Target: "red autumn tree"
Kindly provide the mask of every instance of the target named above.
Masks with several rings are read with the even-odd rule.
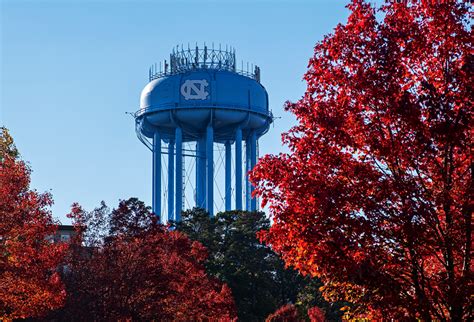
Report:
[[[66,245],[50,243],[50,238],[55,234],[57,227],[52,218],[49,208],[53,202],[49,193],[40,194],[29,189],[30,179],[30,171],[28,167],[23,161],[16,159],[18,154],[6,129],[2,128],[2,132],[0,136],[0,269],[0,320],[34,317],[45,315],[49,310],[55,309],[61,306],[65,297],[64,286],[56,272]]]
[[[203,265],[207,255],[206,250],[200,243],[192,241],[183,234],[176,231],[169,231],[167,227],[158,223],[156,217],[144,203],[133,198],[125,201],[121,201],[118,208],[110,212],[105,204],[91,212],[85,212],[78,205],[73,206],[72,215],[79,233],[73,242],[73,250],[65,279],[68,293],[67,304],[52,318],[84,321],[91,320],[112,321],[123,320],[142,321],[161,320],[165,321],[230,320],[236,316],[235,308],[230,289],[225,285],[207,276]]]
[[[325,314],[324,310],[316,306],[309,309],[308,310],[308,315],[311,322],[324,322],[326,321]]]
[[[305,321],[308,319],[312,322],[325,322],[326,320],[324,311],[318,307],[312,307],[307,310],[307,317],[303,316],[296,306],[292,304],[286,304],[277,309],[276,311],[268,316],[265,321],[268,322],[296,322]]]
[[[261,159],[251,176],[264,203],[268,203],[275,223],[268,232],[262,233],[262,238],[281,254],[287,263],[305,273],[320,277],[326,282],[325,295],[333,300],[339,299],[353,302],[360,312],[382,314],[386,318],[460,321],[470,316],[472,304],[472,271],[471,260],[473,193],[472,123],[473,79],[472,31],[469,23],[470,5],[464,1],[410,1],[385,5],[377,12],[362,0],[355,0],[347,7],[352,11],[345,25],[338,25],[333,33],[317,44],[306,75],[307,89],[302,99],[285,107],[297,117],[299,124],[282,136],[290,150],[290,154],[268,155]]]
[[[308,319],[312,322],[325,322],[326,318],[324,310],[316,306],[312,307],[307,310],[307,317],[302,314],[301,308],[297,308],[294,304],[286,304],[277,309],[277,310],[268,316],[265,321],[268,322],[294,322],[307,321]]]
[[[288,304],[281,307],[272,314],[267,317],[265,321],[268,322],[296,322],[304,320],[298,316],[298,312],[296,307],[292,304]]]

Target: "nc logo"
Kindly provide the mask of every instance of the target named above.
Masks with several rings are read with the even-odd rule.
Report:
[[[182,95],[183,95],[186,100],[205,100],[209,94],[206,90],[205,90],[208,85],[208,84],[207,80],[203,79],[201,80],[186,80],[182,85],[180,90]]]

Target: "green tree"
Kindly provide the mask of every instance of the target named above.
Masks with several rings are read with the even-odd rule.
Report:
[[[256,236],[258,231],[270,228],[270,222],[263,212],[230,211],[220,213],[212,217],[203,209],[196,208],[183,212],[181,222],[172,224],[176,229],[185,233],[193,240],[199,241],[208,249],[209,255],[206,265],[208,274],[216,277],[228,285],[231,289],[236,303],[239,319],[243,321],[264,321],[266,317],[287,303],[297,303],[299,297],[304,297],[303,292],[307,293],[310,291],[306,287],[313,280],[304,277],[294,270],[285,268],[284,263],[275,252],[268,247],[260,243]],[[315,301],[300,302],[304,307],[301,311],[306,312],[310,305],[318,304],[322,307],[332,309],[329,304],[322,299],[324,305]],[[319,291],[315,288],[316,298]]]
[[[344,312],[340,310],[344,307],[351,307],[354,305],[348,302],[344,302],[340,301],[332,303],[325,300],[320,290],[320,288],[324,286],[320,279],[314,278],[307,278],[307,283],[299,290],[296,301],[296,306],[301,316],[307,316],[309,310],[316,307],[324,311],[326,320],[331,321],[340,321]]]

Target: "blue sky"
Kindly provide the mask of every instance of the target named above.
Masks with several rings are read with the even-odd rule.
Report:
[[[283,105],[286,100],[296,100],[303,95],[305,88],[302,78],[315,44],[347,17],[346,1],[326,0],[242,1],[43,1],[0,0],[0,56],[0,124],[9,128],[24,159],[30,162],[32,169],[32,187],[40,191],[51,191],[54,198],[53,215],[64,222],[71,203],[77,201],[87,209],[95,208],[102,199],[110,206],[116,206],[119,199],[137,197],[151,204],[151,154],[135,137],[133,119],[124,113],[138,110],[140,90],[146,85],[149,65],[167,58],[173,46],[183,43],[229,44],[236,48],[238,62],[242,59],[259,65],[262,72],[262,82],[269,94],[270,106],[277,119],[268,134],[260,139],[260,155],[284,151],[279,136],[295,123],[293,116],[283,111]]]

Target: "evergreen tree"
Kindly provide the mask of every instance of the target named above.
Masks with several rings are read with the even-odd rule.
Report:
[[[301,311],[305,315],[308,308],[315,305],[326,308],[337,316],[339,307],[331,307],[320,295],[317,289],[306,288],[313,280],[304,277],[294,270],[285,268],[284,262],[267,246],[261,244],[257,237],[258,231],[270,229],[270,222],[263,212],[229,211],[220,213],[212,217],[203,209],[196,208],[183,212],[181,222],[172,224],[176,229],[185,233],[193,240],[199,241],[207,248],[209,255],[206,265],[208,274],[219,279],[230,287],[237,307],[239,319],[243,321],[262,321],[281,306],[290,303],[297,303],[299,298],[309,298],[308,292],[317,292],[312,296],[322,301],[310,300],[304,302],[300,301]]]

